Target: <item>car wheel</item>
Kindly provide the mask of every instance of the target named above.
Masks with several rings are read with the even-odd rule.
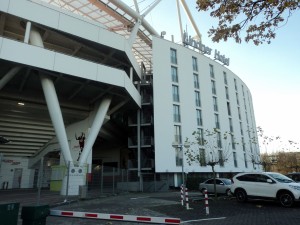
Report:
[[[247,200],[247,196],[246,192],[242,189],[238,189],[235,191],[235,195],[238,202],[245,202]]]
[[[288,192],[284,192],[279,195],[279,200],[280,204],[284,207],[290,207],[292,206],[294,202],[294,198],[292,194]]]
[[[226,195],[229,196],[231,196],[232,193],[231,193],[230,189],[227,189],[226,191]]]

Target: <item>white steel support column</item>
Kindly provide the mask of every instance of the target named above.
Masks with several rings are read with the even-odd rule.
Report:
[[[0,81],[0,90],[16,75],[19,71],[21,68],[22,67],[17,67],[19,66],[15,67],[9,70]]]
[[[182,23],[180,9],[179,0],[176,0],[177,9],[179,22],[180,31],[181,35],[181,39],[182,43],[184,42],[183,37],[183,32]]]
[[[25,34],[24,39],[24,43],[28,43],[27,44],[29,43],[30,35],[31,27],[31,23],[29,20],[26,24]]]
[[[56,92],[53,82],[53,81],[46,76],[42,75],[40,75],[41,82],[45,97],[49,112],[55,131],[57,138],[61,148],[62,153],[66,164],[67,166],[69,161],[73,161],[71,156],[67,137],[61,110],[59,104],[58,98]],[[38,30],[33,26],[31,26],[29,42],[30,42],[30,44],[44,48],[44,46],[42,38]]]
[[[128,40],[130,47],[132,47],[134,42],[135,42],[138,31],[141,24],[141,20],[139,18],[136,23],[131,32],[130,36]]]
[[[103,122],[108,110],[111,102],[111,97],[105,97],[107,98],[103,99],[97,111],[89,134],[79,160],[79,164],[83,164],[86,163],[87,159],[89,154],[92,149],[94,143],[102,126]]]
[[[143,18],[154,8],[162,1],[160,0],[156,0],[156,2],[155,2],[151,5],[152,6],[148,8],[147,11],[145,11],[142,15]]]
[[[202,36],[196,24],[190,11],[185,1],[186,0],[180,0],[181,3],[192,25],[192,26],[194,29],[199,38],[199,41],[202,42]]]
[[[63,119],[61,110],[59,104],[58,97],[57,97],[55,88],[53,83],[52,80],[43,75],[40,75],[41,82],[49,112],[55,131],[58,141],[60,145],[62,154],[63,154],[66,165],[68,165],[68,161],[73,161],[71,156],[67,137]]]

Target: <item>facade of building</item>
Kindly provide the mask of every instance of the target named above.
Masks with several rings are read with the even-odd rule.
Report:
[[[251,158],[260,156],[258,146],[251,140],[256,139],[256,133],[251,132],[256,127],[251,95],[250,91],[244,82],[224,65],[230,62],[225,58],[212,59],[201,51],[184,44],[177,44],[162,37],[137,13],[120,1],[63,1],[59,1],[19,0],[2,0],[0,4],[0,63],[1,67],[0,82],[0,136],[10,141],[0,145],[1,160],[0,183],[6,188],[33,188],[36,184],[35,173],[41,164],[53,169],[47,175],[47,180],[60,186],[62,194],[66,192],[66,177],[60,174],[59,166],[68,166],[70,172],[68,180],[70,184],[69,194],[78,194],[78,187],[86,182],[88,176],[97,172],[98,166],[113,167],[118,170],[126,169],[137,176],[139,181],[136,190],[141,190],[144,174],[155,174],[157,181],[164,181],[167,186],[180,186],[183,173],[211,173],[211,167],[197,164],[188,165],[185,157],[183,143],[186,138],[191,139],[193,131],[218,130],[218,132],[230,132],[231,143],[240,142],[237,146],[230,145],[228,162],[217,166],[216,171],[220,173],[230,173],[257,170],[251,163]],[[219,137],[218,153],[220,157],[225,150]],[[96,17],[95,13],[104,14]]]

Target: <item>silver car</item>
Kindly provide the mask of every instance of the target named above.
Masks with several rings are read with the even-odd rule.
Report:
[[[232,195],[231,194],[231,190],[230,192],[231,184],[231,180],[226,178],[216,178],[216,190],[218,194]],[[204,182],[199,184],[199,189],[204,195],[204,190],[206,189],[208,193],[214,193],[214,179],[212,178],[205,181]]]

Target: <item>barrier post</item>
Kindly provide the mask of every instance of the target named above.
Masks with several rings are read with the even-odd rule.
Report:
[[[184,198],[183,187],[183,183],[181,186],[181,205],[184,206]]]
[[[186,209],[189,210],[190,209],[189,206],[188,191],[188,188],[185,188],[185,195]]]
[[[206,215],[209,215],[209,209],[208,198],[207,189],[205,189],[205,201]]]

